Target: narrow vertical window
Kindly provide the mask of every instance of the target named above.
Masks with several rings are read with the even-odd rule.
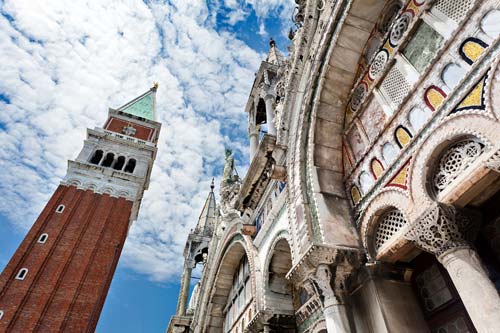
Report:
[[[3,317],[4,313],[1,309],[0,312],[0,319]]]
[[[42,233],[44,234],[41,234],[38,240],[38,243],[46,243],[48,236],[48,234],[46,233]]]
[[[56,209],[56,213],[62,213],[64,211],[65,207],[65,206],[61,204],[62,205],[59,205]]]
[[[113,169],[118,170],[122,170],[123,167],[125,163],[125,157],[123,156],[119,156],[116,162],[113,166]]]
[[[24,280],[28,272],[28,269],[26,268],[22,268],[22,270],[21,268],[15,278],[18,280]]]
[[[136,165],[136,160],[134,159],[130,159],[125,167],[124,171],[129,173],[133,173],[134,170]]]
[[[103,156],[103,151],[101,150],[96,150],[90,161],[90,163],[98,165],[101,160]]]
[[[113,164],[114,158],[114,154],[112,153],[107,153],[105,158],[102,163],[101,166],[105,167],[109,167]]]

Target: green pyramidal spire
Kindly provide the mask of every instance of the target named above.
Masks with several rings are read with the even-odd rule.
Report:
[[[153,87],[145,93],[124,105],[117,110],[119,111],[140,117],[151,120],[155,120],[156,116],[156,93],[158,86],[156,82]]]

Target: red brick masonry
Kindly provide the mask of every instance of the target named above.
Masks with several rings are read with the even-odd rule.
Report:
[[[55,192],[0,276],[0,309],[5,313],[0,320],[0,332],[94,332],[106,296],[126,237],[133,202],[120,198],[115,198],[105,194],[97,194],[89,190],[80,190],[73,186],[64,186],[60,185]],[[23,281],[14,278],[21,268],[28,268],[28,273]],[[38,243],[38,238],[43,233],[49,234],[45,244]],[[66,207],[62,213],[57,213],[56,208],[62,204]]]

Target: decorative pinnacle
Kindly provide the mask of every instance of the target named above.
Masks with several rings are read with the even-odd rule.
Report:
[[[211,187],[210,185],[211,189],[211,192],[213,192],[215,186],[214,183],[214,178],[212,178]]]
[[[156,91],[157,90],[159,85],[158,82],[154,82],[153,84],[153,88],[152,86],[151,90]]]
[[[270,38],[270,39],[269,43],[270,47],[275,47],[276,44],[273,38]]]

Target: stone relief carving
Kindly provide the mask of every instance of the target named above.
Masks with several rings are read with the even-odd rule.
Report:
[[[420,248],[439,257],[448,250],[460,247],[470,247],[469,240],[472,240],[477,232],[476,227],[479,223],[475,223],[474,218],[452,206],[437,203],[426,212],[418,221],[411,226],[405,235],[406,238],[414,242]]]
[[[323,302],[325,303],[330,302],[335,299],[335,295],[330,283],[332,276],[330,269],[327,264],[320,264],[317,269],[316,274],[311,277],[311,278],[315,283],[324,298]]]
[[[500,172],[500,150],[497,150],[486,162],[486,167],[493,170],[497,172]]]

